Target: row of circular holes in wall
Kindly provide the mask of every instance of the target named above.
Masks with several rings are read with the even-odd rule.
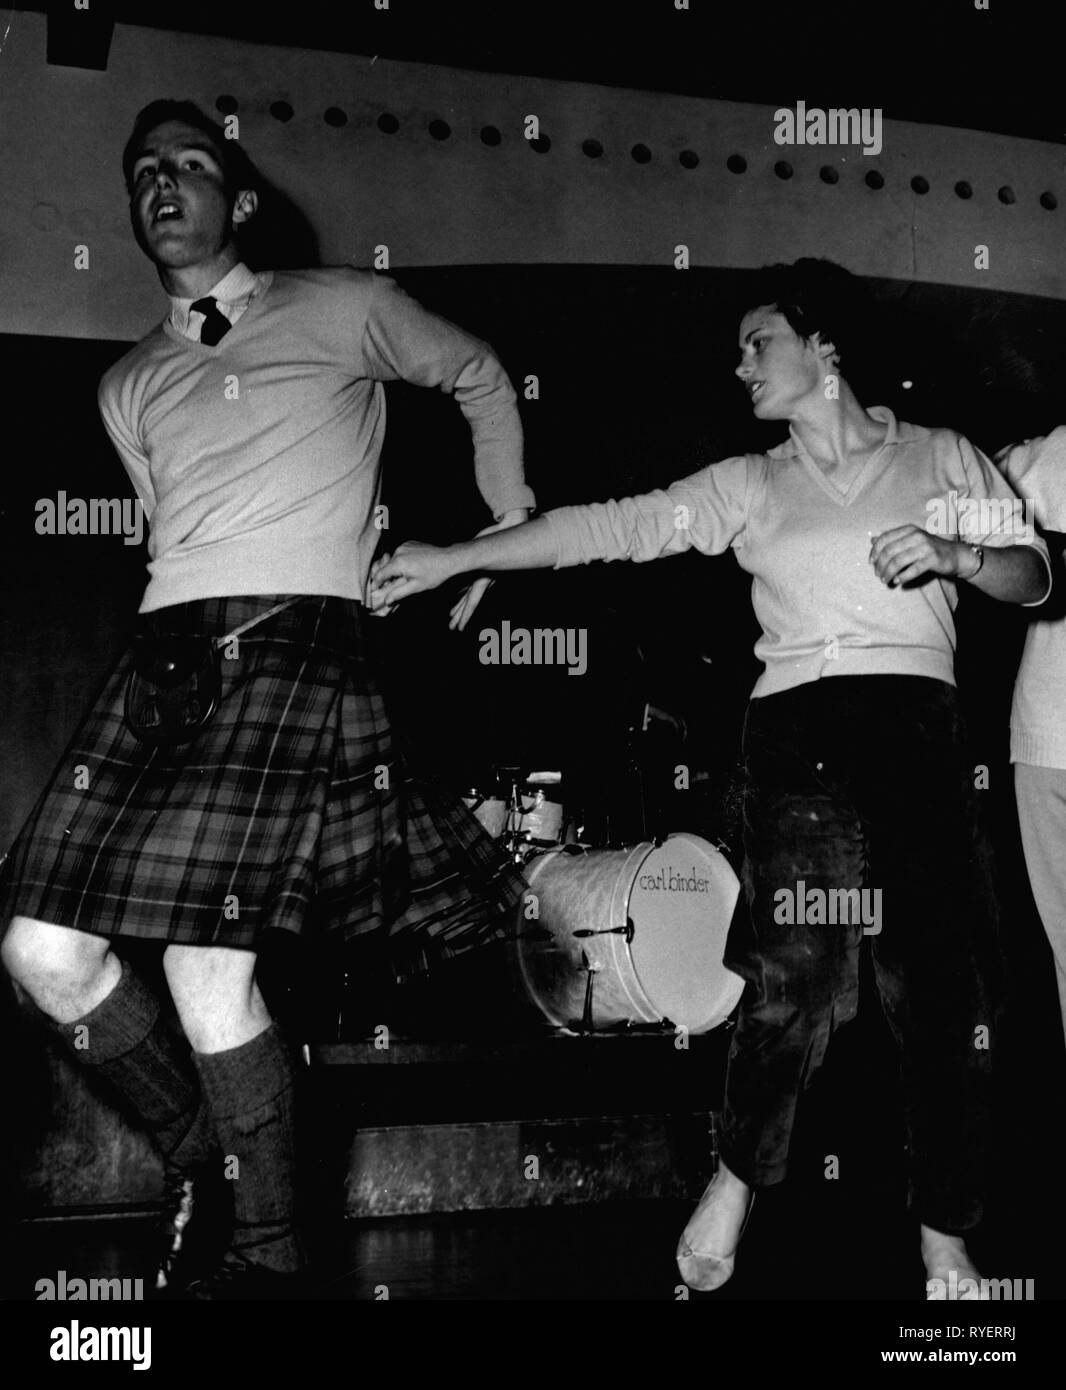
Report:
[[[447,122],[437,119],[429,122],[428,131],[432,138],[442,141],[448,139],[452,132]],[[480,137],[485,146],[499,146],[503,138],[499,129],[491,125],[481,128]],[[377,120],[378,129],[387,135],[399,131],[400,121],[389,113],[383,113]],[[271,104],[270,113],[281,122],[292,120],[294,109],[285,101]],[[339,108],[329,107],[322,118],[331,126],[340,127],[347,123],[347,114]],[[583,153],[593,159],[602,157],[605,148],[597,139],[586,139],[581,146]],[[863,180],[873,191],[885,188],[885,177],[878,169],[870,169]],[[643,144],[635,144],[630,152],[634,161],[641,164],[651,163],[653,156],[651,150]],[[726,161],[726,167],[736,175],[744,174],[749,166],[742,155],[733,154]],[[690,150],[681,150],[677,161],[686,169],[695,169],[700,163],[699,154]],[[239,106],[235,98],[223,96],[217,99],[216,108],[224,114],[233,114]],[[911,189],[919,196],[931,191],[930,182],[919,174],[910,179]],[[787,161],[779,160],[774,165],[774,173],[782,180],[792,179],[795,170]],[[819,176],[824,183],[834,186],[839,180],[839,170],[827,165],[820,169]],[[964,200],[973,197],[973,187],[968,181],[957,181],[954,186],[955,195]],[[527,142],[536,153],[548,153],[552,141],[545,135]],[[1039,203],[1045,210],[1054,211],[1058,204],[1054,193],[1046,190],[1039,195]],[[998,189],[999,202],[1012,206],[1017,200],[1014,190],[1009,185]]]

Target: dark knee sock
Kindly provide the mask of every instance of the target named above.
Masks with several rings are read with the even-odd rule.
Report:
[[[295,1070],[292,1057],[275,1024],[247,1043],[218,1053],[193,1053],[221,1147],[224,1165],[231,1165],[235,1224],[232,1248],[245,1259],[278,1271],[295,1272],[304,1264],[303,1248],[296,1230]]]
[[[167,1017],[158,1000],[126,962],[122,962],[122,974],[114,989],[91,1011],[70,1025],[50,1020],[52,1030],[62,1038],[74,1059],[118,1094],[152,1136],[168,1165],[185,1172],[205,1163],[217,1147],[207,1107],[189,1049],[176,1024]]]

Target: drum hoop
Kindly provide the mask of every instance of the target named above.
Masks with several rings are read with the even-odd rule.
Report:
[[[664,1016],[644,989],[631,948],[631,942],[623,936],[614,936],[609,939],[616,958],[615,963],[617,977],[629,1001],[640,1014],[643,1022],[659,1022]],[[630,903],[642,866],[658,846],[654,841],[644,841],[635,846],[619,870],[612,899],[612,927],[625,927],[630,918]],[[624,951],[625,970],[619,956]]]
[[[537,992],[535,980],[531,976],[525,955],[521,949],[520,943],[517,943],[516,957],[519,974],[529,995],[546,1019],[555,1026],[565,1026],[550,1012],[546,1003],[542,1001]],[[526,893],[533,891],[539,869],[543,863],[561,853],[561,846],[552,849],[536,852],[523,866],[521,870],[527,886]],[[523,911],[527,900],[525,893],[523,899]]]

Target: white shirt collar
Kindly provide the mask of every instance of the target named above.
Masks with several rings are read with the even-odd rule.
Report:
[[[232,317],[231,313],[226,311],[246,307],[247,303],[260,287],[260,278],[242,262],[238,262],[207,292],[207,296],[215,299],[221,312],[228,317]],[[195,299],[170,296],[171,309],[170,320],[175,329],[182,334],[189,334],[190,308]]]
[[[908,443],[926,436],[929,431],[923,427],[898,420],[890,408],[882,406],[869,406],[866,411],[871,417],[888,425],[884,446]],[[768,456],[778,460],[800,455],[803,450],[802,443],[790,425],[789,438],[766,452]]]

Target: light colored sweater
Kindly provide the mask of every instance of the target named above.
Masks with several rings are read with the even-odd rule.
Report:
[[[325,594],[360,600],[380,532],[375,526],[385,421],[384,382],[401,379],[453,393],[472,430],[476,484],[494,516],[535,504],[523,475],[521,426],[513,388],[490,347],[422,308],[391,281],[368,272],[341,268],[267,274],[235,325],[214,348],[183,337],[168,318],[104,374],[98,393],[101,415],[150,520],[148,583],[141,612],[205,597],[283,593]]]
[[[1015,543],[1020,505],[1002,476],[966,439],[951,431],[898,423],[890,410],[877,406],[868,413],[887,424],[887,437],[843,494],[816,465],[795,435],[765,455],[740,455],[712,465],[663,489],[630,499],[556,509],[546,514],[559,548],[557,568],[598,559],[647,561],[693,548],[709,555],[733,548],[740,566],[753,575],[753,606],[763,630],[754,652],[766,665],[752,692],[760,697],[825,677],[866,674],[912,674],[954,683],[956,582],[935,576],[911,588],[889,589],[878,579],[868,557],[873,537],[907,522],[993,547]],[[981,499],[1002,499],[982,509],[982,521],[995,514],[988,530],[976,524]],[[1047,561],[1047,546],[1035,536],[1031,542]]]
[[[1011,761],[1066,770],[1066,619],[1034,616],[1030,624],[1015,685],[1011,716]],[[1038,521],[1045,529],[1066,533],[1066,427],[1059,427],[1048,436],[1005,449],[995,461],[1021,497],[1033,503]],[[1055,580],[1060,584],[1066,582],[1061,563]]]

